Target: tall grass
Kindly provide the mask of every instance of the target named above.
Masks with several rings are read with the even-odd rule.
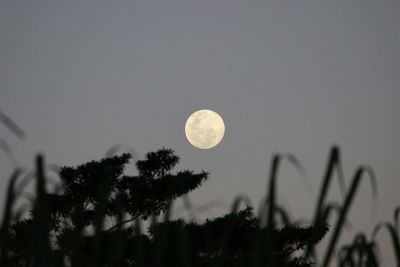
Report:
[[[364,266],[379,266],[379,260],[376,253],[378,245],[376,237],[383,230],[387,230],[391,238],[391,244],[395,253],[397,266],[400,266],[400,244],[399,229],[400,207],[395,210],[393,222],[381,222],[375,228],[369,241],[365,234],[358,234],[352,244],[340,248],[337,256],[335,253],[353,203],[362,184],[365,179],[370,182],[372,189],[372,196],[375,202],[377,198],[377,184],[374,172],[369,166],[360,166],[354,171],[349,188],[345,187],[339,147],[333,146],[329,154],[318,197],[316,201],[312,225],[317,226],[328,222],[329,213],[337,212],[337,219],[332,225],[332,231],[329,242],[323,252],[319,266],[324,267],[330,266],[336,256],[338,266],[362,266],[359,260],[365,258],[369,265]],[[68,256],[51,252],[58,250],[52,246],[51,237],[48,227],[49,214],[47,210],[45,164],[42,156],[38,156],[36,163],[36,198],[32,215],[34,229],[32,238],[35,242],[34,259],[36,266],[70,266]],[[106,183],[103,188],[102,197],[95,211],[95,221],[93,238],[90,244],[85,244],[81,246],[89,246],[88,266],[116,266],[124,253],[121,242],[122,238],[116,237],[106,258],[106,265],[103,257],[98,257],[103,253],[101,245],[106,236],[113,231],[104,231],[104,219],[106,215],[106,197],[109,193],[110,185]],[[272,156],[264,207],[259,213],[260,221],[264,222],[267,228],[276,228],[276,220],[279,216],[286,225],[291,223],[286,211],[276,201],[279,168],[283,160],[287,160],[303,174],[304,170],[297,158],[292,155],[285,154]],[[17,169],[12,175],[9,183],[3,217],[0,230],[0,266],[7,266],[7,256],[4,252],[4,247],[7,242],[9,228],[13,220],[13,206],[16,200],[17,182],[21,175],[21,170]],[[166,232],[166,238],[159,240],[157,252],[160,260],[156,266],[161,266],[170,242],[179,243],[180,257],[175,259],[179,263],[178,266],[189,266],[187,237],[182,233],[171,240],[171,236]],[[146,261],[146,242],[139,237],[144,233],[141,219],[135,218],[131,227],[138,233],[138,238],[133,241],[137,257],[138,266]],[[328,202],[327,197],[336,173],[343,196],[342,203]],[[253,256],[253,265],[258,267],[256,259],[263,253],[272,253],[269,251],[262,251],[262,246],[258,242],[267,242],[267,247],[271,247],[274,241],[271,236],[265,240],[256,240]],[[245,196],[238,196],[232,204],[231,213],[237,213],[242,203],[250,207],[250,200]],[[228,246],[229,238],[233,233],[233,227],[228,225],[219,244],[221,248]],[[112,229],[121,229],[125,221],[121,211],[116,217],[115,225]],[[306,255],[311,259],[317,260],[314,244],[305,249]],[[194,221],[196,215],[188,197],[183,200]],[[171,217],[173,203],[169,203],[163,219],[167,223]],[[155,225],[159,219],[153,215],[149,223]],[[117,231],[120,235],[123,231]]]
[[[393,222],[385,221],[387,222],[381,222],[375,226],[375,227],[372,233],[372,241],[376,243],[377,234],[382,230],[386,230],[389,234],[391,242],[395,255],[398,267],[400,266],[400,232],[398,226],[400,210],[400,207],[397,207],[394,212],[394,218]]]
[[[3,112],[0,109],[0,123],[2,124],[10,131],[19,139],[22,140],[25,138],[25,134],[23,130],[8,116]],[[14,155],[13,151],[7,141],[2,138],[0,138],[0,150],[2,150],[4,154],[8,157],[15,169],[16,167],[17,169],[18,164],[15,156]]]

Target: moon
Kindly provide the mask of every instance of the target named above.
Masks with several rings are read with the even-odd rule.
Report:
[[[211,110],[206,109],[202,109],[197,111],[190,115],[186,122],[185,129],[185,133],[188,140],[192,145],[200,149],[209,149],[214,147],[220,143],[223,138],[225,131],[225,125],[223,120],[220,115],[215,112]]]

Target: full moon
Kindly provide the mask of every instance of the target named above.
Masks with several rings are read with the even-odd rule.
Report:
[[[223,119],[215,112],[211,110],[203,109],[195,112],[187,119],[185,127],[185,133],[188,140],[192,145],[198,148],[203,149],[209,149],[214,147],[219,144],[223,137],[225,131],[225,127]]]

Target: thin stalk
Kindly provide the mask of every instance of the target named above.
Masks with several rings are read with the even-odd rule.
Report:
[[[370,179],[372,180],[374,197],[376,192],[376,188],[374,188],[376,178],[372,169],[367,166],[361,166],[355,173],[349,190],[345,198],[344,202],[336,224],[330,241],[323,260],[322,267],[327,267],[329,264],[331,259],[345,222],[346,217],[351,206],[354,198],[358,189],[360,185],[361,180],[364,176],[365,173],[369,175]]]

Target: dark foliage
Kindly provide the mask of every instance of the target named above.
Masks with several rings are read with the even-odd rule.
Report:
[[[180,159],[171,150],[164,148],[155,152],[148,153],[144,160],[137,161],[138,174],[134,176],[124,176],[124,168],[130,159],[130,154],[125,154],[87,163],[76,167],[63,167],[60,172],[60,190],[52,193],[46,193],[42,162],[38,161],[37,199],[29,217],[2,227],[0,266],[196,266],[291,266],[304,267],[313,265],[302,253],[303,248],[316,244],[326,233],[328,227],[324,224],[303,228],[288,225],[282,228],[261,227],[259,218],[255,217],[250,207],[238,212],[233,212],[221,217],[207,220],[203,223],[187,222],[183,220],[170,220],[170,208],[173,201],[200,186],[209,177],[206,172],[195,173],[191,171],[171,172]],[[142,222],[148,218],[152,219],[147,233],[143,231]],[[158,223],[158,219],[164,214],[163,220]]]

